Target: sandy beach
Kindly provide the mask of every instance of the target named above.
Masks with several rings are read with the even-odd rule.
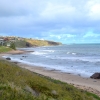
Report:
[[[25,68],[33,72],[35,72],[43,75],[46,76],[50,77],[54,79],[59,80],[63,82],[65,82],[73,85],[78,88],[88,91],[92,92],[93,93],[98,95],[99,97],[100,95],[100,79],[97,79],[85,78],[78,75],[74,75],[69,73],[65,73],[55,70],[56,69],[52,70],[46,69],[45,67],[33,66],[21,63],[17,63],[20,67]],[[3,55],[13,54],[17,54],[26,53],[26,51],[22,51],[18,50],[14,51],[14,50],[9,52],[1,54],[0,55],[1,60]]]

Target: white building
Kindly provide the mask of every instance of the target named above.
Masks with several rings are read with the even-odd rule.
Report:
[[[0,39],[0,45],[2,45],[3,47],[4,43],[4,39]]]

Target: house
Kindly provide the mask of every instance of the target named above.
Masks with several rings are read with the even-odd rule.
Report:
[[[0,38],[0,46],[10,46],[10,42],[8,38]]]
[[[5,42],[4,39],[0,38],[0,45],[3,46]]]
[[[14,37],[0,37],[0,46],[8,46],[9,47],[11,43],[15,43],[16,42],[16,38]]]

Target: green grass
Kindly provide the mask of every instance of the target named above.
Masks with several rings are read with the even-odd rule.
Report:
[[[16,47],[20,47],[21,48],[26,47],[26,41],[22,40],[17,40],[15,43]]]
[[[93,96],[96,100],[100,100],[100,97],[99,97],[96,95],[92,93],[88,92],[85,93],[89,96]]]
[[[19,67],[13,63],[8,62],[3,60],[0,60],[0,100],[100,100],[100,98],[97,96],[91,93],[86,92],[82,90],[80,90],[76,88],[71,85],[61,82],[62,81],[52,79],[36,73],[31,72],[25,69]]]
[[[7,52],[13,50],[11,48],[4,46],[0,46],[0,53],[2,53]]]

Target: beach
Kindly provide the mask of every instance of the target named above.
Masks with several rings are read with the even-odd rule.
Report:
[[[76,75],[68,73],[62,72],[60,70],[50,69],[45,68],[45,66],[43,67],[35,66],[22,63],[19,63],[18,61],[17,65],[22,68],[25,68],[33,72],[46,76],[54,79],[59,80],[63,82],[65,82],[73,85],[78,88],[91,92],[98,95],[99,97],[100,95],[100,79],[94,79],[82,77],[80,75]],[[4,55],[17,54],[27,53],[25,52],[27,51],[17,50],[15,51],[16,50],[11,51],[6,53],[0,54],[0,58],[3,59],[5,59],[1,57]],[[14,61],[9,60],[12,62]]]

